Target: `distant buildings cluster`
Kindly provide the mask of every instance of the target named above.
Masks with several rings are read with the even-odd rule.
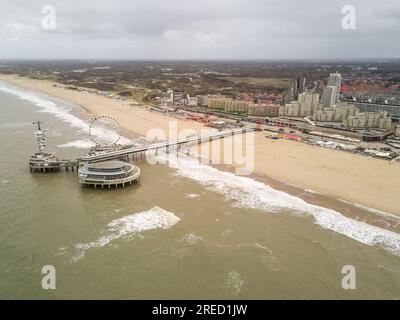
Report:
[[[279,109],[279,105],[275,104],[260,103],[256,103],[242,100],[236,100],[222,96],[213,96],[209,98],[209,102],[208,107],[215,109],[222,109],[227,112],[241,112],[246,113],[251,116],[263,116],[274,117],[278,116]]]
[[[316,84],[313,90],[307,90],[305,77],[299,77],[293,80],[286,94],[283,98],[284,104],[264,102],[266,100],[257,100],[250,96],[242,95],[238,99],[234,99],[220,95],[199,95],[192,97],[181,92],[176,92],[169,90],[161,95],[161,103],[173,103],[177,105],[185,105],[194,107],[198,106],[221,110],[232,113],[242,113],[250,116],[271,117],[308,117],[320,122],[340,123],[344,127],[357,129],[376,128],[385,130],[389,130],[392,126],[392,122],[391,118],[386,111],[372,112],[361,112],[355,103],[339,101],[339,97],[341,92],[342,80],[341,73],[330,73],[326,86],[322,87]],[[262,98],[267,99],[264,95]]]
[[[169,90],[161,95],[161,103],[169,103],[182,104],[193,107],[198,106],[203,107],[207,107],[211,109],[219,109],[226,112],[237,113],[245,113],[251,116],[263,116],[274,117],[278,116],[279,110],[279,104],[267,103],[255,103],[252,101],[242,99],[242,100],[233,99],[222,95],[198,95],[194,97],[190,97],[189,95],[185,95],[179,92],[174,92],[173,90]]]
[[[323,90],[321,100],[319,94],[314,92],[300,92],[300,88],[304,88],[304,85],[298,86],[297,92],[294,87],[289,88],[289,95],[292,96],[291,90],[297,94],[297,101],[292,101],[279,108],[279,115],[290,117],[312,117],[314,120],[322,122],[341,122],[345,127],[352,128],[377,128],[386,130],[390,129],[392,124],[391,117],[385,112],[367,112],[361,113],[359,109],[353,104],[339,101],[342,78],[340,73],[333,73],[329,76],[327,85]],[[304,83],[298,79],[293,83]]]

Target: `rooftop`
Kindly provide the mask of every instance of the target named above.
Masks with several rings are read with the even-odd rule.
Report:
[[[135,169],[135,167],[133,164],[116,160],[111,161],[107,161],[95,163],[86,164],[79,168],[79,173],[86,175],[95,175],[112,176],[123,175],[128,173]]]
[[[91,163],[86,165],[86,166],[89,170],[92,169],[96,170],[97,169],[120,169],[127,165],[129,165],[129,163],[121,161],[115,160],[111,160],[113,161],[107,161],[95,163]]]

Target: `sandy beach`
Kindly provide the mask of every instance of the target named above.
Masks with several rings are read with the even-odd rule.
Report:
[[[399,164],[340,151],[311,146],[306,144],[284,140],[275,141],[265,138],[263,132],[259,132],[255,134],[254,144],[255,148],[254,165],[254,174],[264,175],[273,179],[330,196],[356,204],[387,212],[400,216],[400,168]],[[110,115],[117,119],[123,128],[144,136],[152,129],[157,128],[167,133],[169,128],[169,121],[173,120],[177,122],[178,133],[185,129],[193,129],[199,132],[203,129],[208,130],[200,123],[194,121],[177,119],[150,111],[146,108],[127,105],[113,99],[90,93],[71,90],[60,87],[49,81],[28,79],[12,75],[0,75],[1,79],[27,89],[40,91],[58,98],[81,106],[93,115]]]

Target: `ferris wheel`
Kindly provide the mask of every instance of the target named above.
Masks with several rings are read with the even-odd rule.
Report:
[[[110,116],[105,115],[101,115],[93,118],[90,123],[89,128],[89,134],[91,139],[96,145],[103,146],[109,146],[117,144],[121,137],[120,134],[121,128],[117,120]]]

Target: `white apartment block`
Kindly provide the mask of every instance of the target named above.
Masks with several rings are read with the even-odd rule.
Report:
[[[250,103],[246,101],[236,100],[228,100],[227,102],[226,100],[224,111],[231,112],[248,112],[249,104]]]
[[[279,105],[271,104],[262,104],[258,103],[260,104],[250,104],[248,110],[248,115],[255,116],[263,116],[274,117],[278,116],[280,107]]]
[[[294,101],[290,103],[289,103],[284,106],[281,106],[279,109],[279,116],[298,117],[300,117],[300,109],[301,107],[299,102],[298,101]]]
[[[335,99],[335,103],[339,100],[339,96],[341,88],[342,77],[341,74],[337,73],[331,73],[328,79],[328,81],[327,86],[331,86],[336,87]]]
[[[305,93],[301,93],[298,97],[298,101],[293,101],[283,106],[279,110],[279,116],[298,117],[305,117],[310,116],[316,113],[321,107],[319,101],[319,94],[307,92]]]
[[[227,98],[223,96],[213,96],[208,98],[208,106],[209,108],[220,109],[225,109],[225,105],[231,103],[229,102],[234,101],[230,98]]]
[[[356,116],[359,112],[357,108],[353,105],[345,103],[339,103],[336,107],[330,108],[326,108],[322,110],[318,110],[314,116],[314,120],[324,122],[342,122],[350,116]]]
[[[220,109],[224,109],[224,111],[231,112],[248,112],[249,102],[240,100],[235,100],[221,96],[216,96],[218,97],[209,97],[208,100],[208,107],[211,108]]]
[[[321,101],[323,108],[331,108],[336,104],[337,92],[337,87],[335,86],[327,86],[324,90],[323,92]]]
[[[387,112],[367,112],[365,113],[358,113],[358,115],[348,117],[343,123],[346,127],[351,128],[375,128],[386,129],[386,130],[390,129],[392,124],[391,117],[387,116]]]

